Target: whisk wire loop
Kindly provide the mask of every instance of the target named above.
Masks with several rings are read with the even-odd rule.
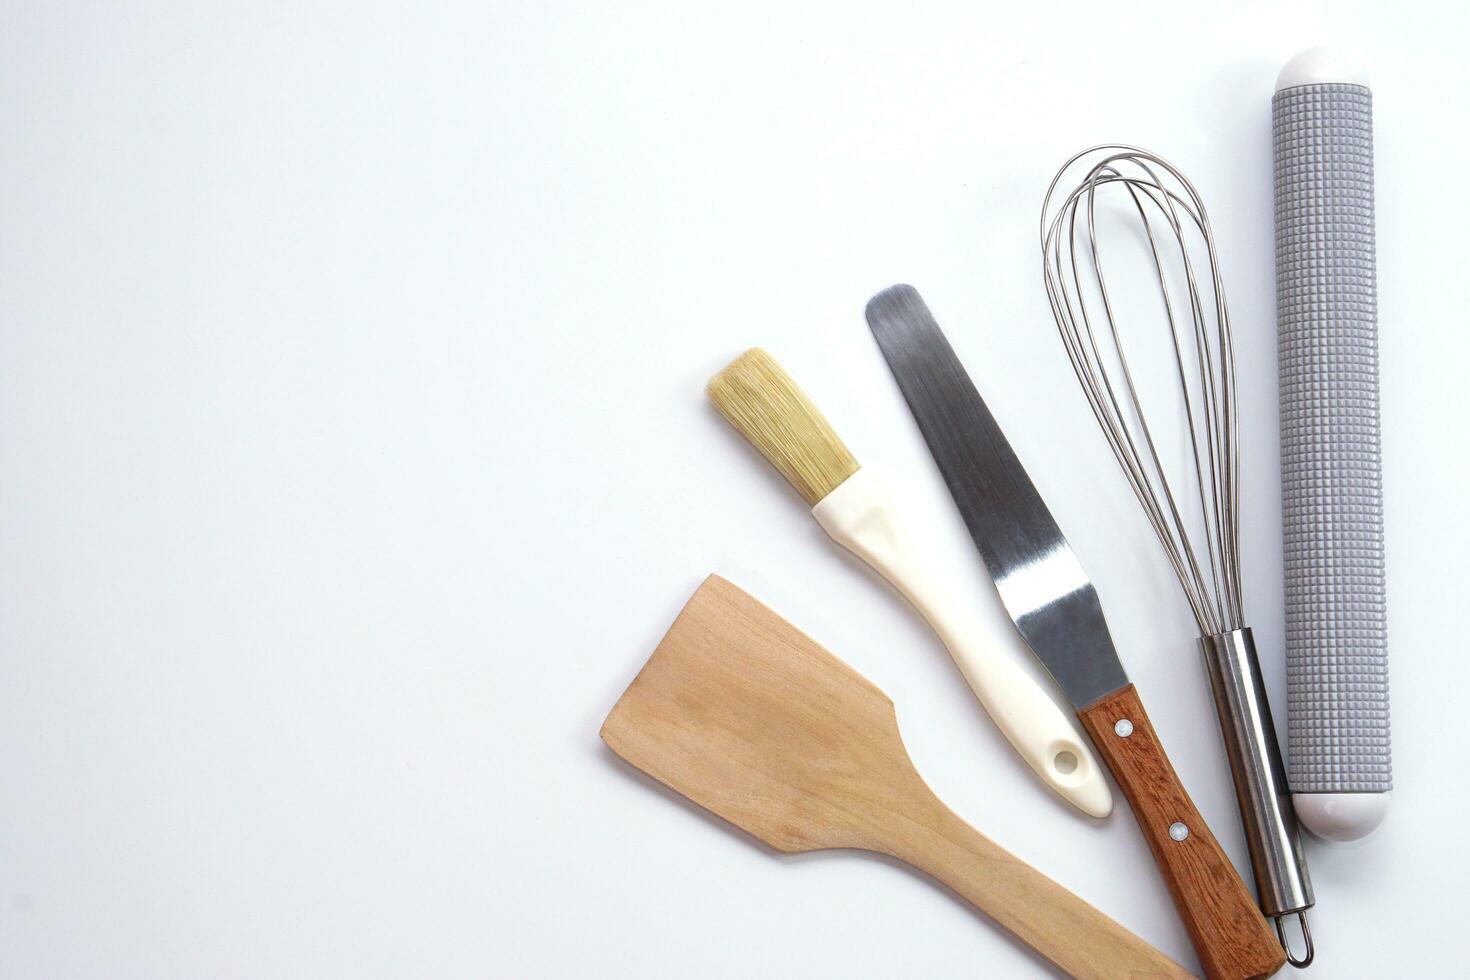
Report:
[[[1165,552],[1202,632],[1208,636],[1243,626],[1239,542],[1239,430],[1233,340],[1213,233],[1199,192],[1175,167],[1156,155],[1134,147],[1115,145],[1090,148],[1065,162],[1048,188],[1040,225],[1044,277],[1048,299],[1070,361],[1094,415]],[[1098,202],[1112,190],[1122,190],[1142,232],[1169,334],[1191,459],[1187,469],[1202,520],[1196,540],[1165,465],[1128,357],[1104,266]],[[1056,193],[1063,178],[1084,158],[1090,159],[1084,177],[1061,198]],[[1171,267],[1177,264],[1183,299],[1171,287]],[[1200,276],[1199,241],[1209,275]]]

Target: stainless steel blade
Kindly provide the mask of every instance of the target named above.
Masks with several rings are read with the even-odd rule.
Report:
[[[1006,608],[1024,639],[1078,709],[1130,683],[1113,646],[1095,589],[1020,462],[917,291],[909,285],[896,285],[876,295],[867,305],[867,320],[991,575]]]

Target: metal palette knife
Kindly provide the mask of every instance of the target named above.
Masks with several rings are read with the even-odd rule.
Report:
[[[875,296],[867,306],[867,320],[1017,629],[1060,686],[1126,796],[1209,978],[1267,977],[1284,965],[1285,955],[1243,883],[1182,786],[1115,651],[1095,589],[1020,462],[915,288],[899,284]]]

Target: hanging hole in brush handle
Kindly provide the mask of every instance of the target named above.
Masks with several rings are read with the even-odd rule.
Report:
[[[1251,630],[1246,628],[1200,638],[1200,642],[1234,784],[1262,911],[1277,922],[1277,929],[1290,959],[1292,955],[1281,926],[1281,918],[1299,914],[1306,934],[1305,910],[1314,906],[1314,897],[1289,789]],[[1310,937],[1307,933],[1306,965],[1312,957]]]

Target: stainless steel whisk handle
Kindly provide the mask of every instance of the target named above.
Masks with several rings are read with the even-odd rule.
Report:
[[[1311,961],[1313,950],[1305,913],[1315,902],[1290,792],[1251,630],[1244,628],[1199,638],[1200,645],[1208,674],[1248,846],[1259,900],[1264,913],[1275,921],[1286,947],[1282,918],[1299,916],[1307,948],[1304,957],[1292,957],[1293,965],[1304,966]]]

